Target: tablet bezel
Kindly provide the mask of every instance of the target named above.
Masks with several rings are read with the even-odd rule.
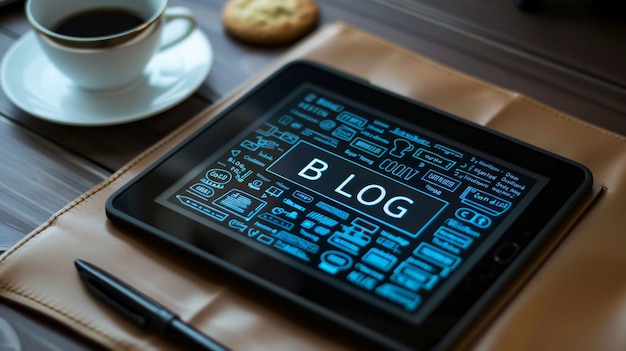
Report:
[[[477,316],[506,285],[550,236],[551,232],[591,187],[591,174],[585,167],[465,120],[386,91],[348,75],[311,62],[296,62],[286,66],[261,83],[109,198],[106,207],[107,216],[115,223],[147,238],[155,238],[166,247],[185,254],[201,264],[211,264],[225,272],[234,273],[244,284],[250,282],[277,296],[285,297],[296,306],[344,327],[352,332],[354,337],[365,336],[382,346],[394,349],[430,349],[447,345]],[[363,102],[417,126],[549,178],[549,182],[527,208],[469,272],[466,277],[422,323],[416,326],[351,296],[331,285],[235,239],[225,235],[205,235],[218,233],[154,201],[164,190],[208,158],[207,150],[217,150],[254,123],[259,111],[266,111],[303,82],[337,92],[349,99]],[[495,251],[505,243],[514,243],[522,249],[512,262],[500,263],[494,258]],[[187,233],[180,233],[181,224],[190,229]],[[204,233],[202,242],[194,241],[200,233]]]

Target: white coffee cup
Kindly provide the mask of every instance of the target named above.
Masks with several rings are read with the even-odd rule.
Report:
[[[27,17],[36,34],[39,43],[44,52],[53,64],[79,87],[92,90],[106,90],[124,87],[141,77],[147,64],[156,52],[170,47],[183,40],[194,30],[196,23],[189,9],[178,7],[167,8],[167,0],[28,0],[26,4]],[[143,21],[140,25],[115,33],[97,36],[71,35],[57,33],[58,26],[72,16],[105,9],[124,10],[137,16]],[[186,20],[185,30],[172,35],[163,35],[164,31],[168,31],[169,23],[175,20]],[[170,26],[178,30],[182,26]]]

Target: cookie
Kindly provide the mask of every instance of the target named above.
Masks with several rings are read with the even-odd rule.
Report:
[[[296,40],[311,31],[315,26],[319,17],[319,8],[315,0],[230,0],[225,6],[222,12],[222,20],[226,31],[232,36],[247,43],[265,46],[271,46],[285,44]]]

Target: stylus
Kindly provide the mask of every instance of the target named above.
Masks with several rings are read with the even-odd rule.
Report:
[[[165,338],[185,350],[222,351],[229,349],[198,330],[182,321],[178,316],[153,300],[117,278],[92,264],[76,258],[75,264],[81,279],[86,285],[89,290],[132,322],[148,332],[161,334]]]

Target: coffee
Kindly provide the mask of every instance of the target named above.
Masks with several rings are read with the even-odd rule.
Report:
[[[95,9],[74,14],[61,21],[54,30],[58,34],[75,37],[99,37],[113,35],[127,31],[139,26],[145,21],[142,18],[133,13],[123,9],[110,9],[105,8],[101,9]]]
[[[196,22],[190,10],[181,7],[171,8],[167,7],[167,0],[27,0],[25,8],[27,17],[33,28],[39,45],[45,55],[77,88],[92,90],[110,90],[125,87],[145,76],[147,64],[160,52],[187,39],[196,30]]]

